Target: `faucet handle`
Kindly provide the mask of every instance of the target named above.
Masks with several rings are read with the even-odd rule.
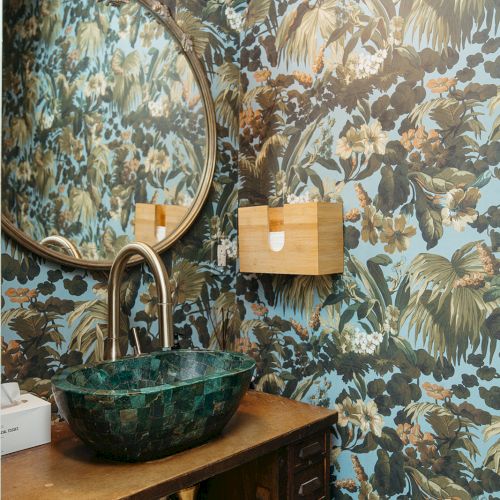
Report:
[[[142,354],[142,352],[139,339],[139,329],[136,327],[134,327],[130,330],[129,335],[129,341],[132,347],[134,352],[134,356],[138,356]]]

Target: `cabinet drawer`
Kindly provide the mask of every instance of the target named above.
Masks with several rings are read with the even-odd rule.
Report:
[[[293,471],[312,464],[323,459],[326,449],[326,433],[319,433],[305,439],[291,446],[291,467]]]
[[[320,500],[326,498],[325,487],[325,464],[323,460],[317,463],[293,474],[293,489],[291,497],[294,500]]]

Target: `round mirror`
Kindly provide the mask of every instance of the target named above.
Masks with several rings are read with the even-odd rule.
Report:
[[[7,233],[35,252],[56,260],[91,268],[106,268],[123,245],[131,241],[144,241],[161,252],[183,234],[199,212],[209,191],[215,162],[215,115],[209,87],[202,65],[195,52],[196,42],[183,32],[172,18],[169,9],[157,0],[100,1],[76,2],[72,0],[5,0],[4,5],[2,199],[2,224]],[[54,248],[40,245],[42,239],[53,235],[63,236],[78,248],[83,258],[78,259]]]

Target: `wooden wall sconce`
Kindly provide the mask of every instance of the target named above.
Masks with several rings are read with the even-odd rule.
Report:
[[[176,205],[159,205],[143,203],[136,203],[135,228],[135,233],[136,241],[140,241],[153,245],[164,239],[175,230],[187,214],[188,207]]]
[[[238,219],[240,271],[246,273],[261,273],[307,275],[317,275],[342,273],[344,265],[343,244],[343,212],[341,203],[308,202],[310,203],[288,204],[278,208],[271,208],[267,206],[243,207],[238,209]]]

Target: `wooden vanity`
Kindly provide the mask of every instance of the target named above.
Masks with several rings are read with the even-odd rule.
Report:
[[[52,431],[52,443],[2,457],[2,498],[6,500],[66,500],[158,499],[201,482],[199,497],[220,500],[309,500],[328,499],[330,440],[330,428],[338,419],[334,411],[259,392],[248,391],[237,412],[220,436],[200,446],[163,459],[142,463],[124,463],[108,461],[97,456],[76,437],[65,423],[54,424]]]

